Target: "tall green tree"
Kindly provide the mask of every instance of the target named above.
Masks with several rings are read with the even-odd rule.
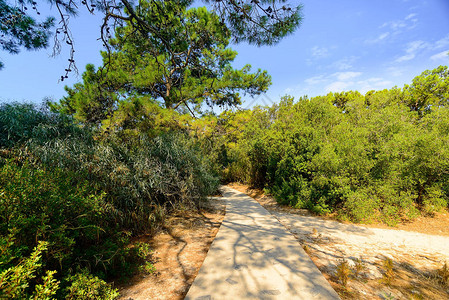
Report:
[[[234,69],[231,64],[238,53],[228,47],[231,35],[227,27],[216,14],[208,12],[206,8],[196,8],[188,9],[170,1],[154,1],[140,6],[139,17],[154,25],[154,30],[144,33],[135,30],[131,24],[116,29],[116,37],[110,41],[115,50],[111,53],[103,52],[103,65],[97,70],[90,64],[83,75],[83,83],[78,83],[72,88],[67,87],[68,96],[61,100],[57,108],[76,117],[80,121],[90,123],[98,123],[123,109],[153,103],[163,108],[194,115],[201,114],[206,106],[235,106],[241,103],[242,94],[256,95],[266,91],[272,80],[266,71],[259,70],[251,74],[251,65],[246,65],[240,69]]]
[[[416,111],[421,114],[432,109],[432,106],[447,106],[449,99],[449,70],[447,66],[439,66],[438,68],[431,70],[426,70],[420,75],[414,78],[411,85],[405,85],[404,90],[406,103],[410,108],[411,110]]]

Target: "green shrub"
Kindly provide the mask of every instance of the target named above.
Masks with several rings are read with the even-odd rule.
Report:
[[[12,104],[0,107],[0,118],[3,114],[4,128],[16,128],[21,138],[9,139],[9,147],[15,146],[13,151],[9,151],[6,156],[16,160],[29,161],[36,169],[47,168],[56,168],[69,173],[74,182],[88,180],[94,189],[105,192],[104,199],[111,215],[121,228],[130,230],[134,233],[148,231],[151,226],[158,226],[159,220],[153,218],[152,213],[157,206],[173,207],[177,205],[198,206],[207,196],[215,191],[218,185],[218,178],[212,171],[211,163],[203,157],[201,151],[193,140],[183,134],[169,133],[151,138],[142,133],[137,136],[125,136],[113,133],[105,138],[94,137],[92,132],[85,128],[80,128],[72,123],[70,119],[44,110],[39,111],[31,105]],[[9,133],[5,131],[2,136],[7,138]],[[149,219],[155,222],[149,225]]]
[[[38,275],[42,268],[42,253],[46,251],[48,247],[48,243],[44,242],[40,242],[33,250],[31,254],[27,257],[20,259],[17,264],[8,267],[3,264],[0,265],[0,299],[23,299],[27,298],[34,299],[52,299],[52,296],[55,295],[59,287],[59,282],[52,277],[57,271],[48,271],[38,280],[34,281]],[[4,243],[0,249],[3,256],[13,244],[10,239],[6,246]],[[41,282],[34,286],[34,292],[31,285],[33,281]],[[10,257],[9,261],[11,261],[15,257]]]
[[[449,201],[448,203],[447,197],[444,192],[440,186],[434,186],[428,189],[428,193],[423,201],[423,210],[427,213],[431,213],[440,211],[444,208],[448,206]]]
[[[337,212],[342,217],[358,222],[380,221],[393,226],[402,219],[412,219],[420,213],[431,213],[449,206],[449,131],[448,127],[449,109],[440,92],[448,90],[447,67],[440,67],[432,71],[427,71],[415,78],[411,87],[369,92],[364,96],[357,92],[330,93],[325,96],[310,98],[304,97],[295,102],[292,97],[286,96],[270,107],[256,107],[251,110],[224,113],[218,117],[214,130],[227,137],[220,140],[226,149],[228,164],[225,169],[226,181],[243,180],[250,184],[265,188],[271,192],[278,202],[300,208],[306,208],[318,214]],[[431,101],[416,108],[415,103]],[[418,94],[427,96],[419,100]],[[415,85],[421,81],[427,84]]]
[[[206,196],[217,188],[218,179],[210,169],[210,163],[202,157],[201,151],[193,140],[182,134],[170,133],[152,138],[145,135],[126,137],[113,134],[105,137],[95,136],[92,130],[74,125],[70,118],[37,109],[31,105],[12,104],[0,107],[0,140],[0,222],[0,269],[5,270],[20,265],[20,257],[29,256],[39,240],[47,242],[49,250],[43,258],[38,276],[23,278],[28,285],[39,289],[39,293],[50,295],[56,279],[62,282],[56,296],[62,299],[68,292],[75,299],[82,297],[114,297],[115,293],[102,281],[109,278],[130,276],[142,262],[135,249],[127,247],[130,236],[145,232],[150,232],[162,224],[165,213],[175,206],[194,208],[206,200]],[[73,274],[73,270],[83,269],[82,274]],[[151,263],[146,265],[146,269],[152,270]]]
[[[98,193],[85,181],[81,181],[77,174],[69,173],[58,170],[48,171],[44,169],[36,169],[26,164],[19,166],[12,162],[7,162],[0,170],[0,234],[6,236],[10,231],[14,232],[15,243],[24,250],[33,248],[38,240],[44,240],[48,242],[51,250],[46,259],[47,266],[55,269],[59,266],[74,263],[73,253],[76,247],[84,248],[84,253],[88,253],[89,247],[96,247],[97,243],[105,237],[113,235],[113,220],[109,216],[109,207],[104,201],[104,193]],[[82,254],[83,260],[94,260],[93,256],[89,259]]]
[[[255,187],[260,187],[260,188],[264,187],[266,180],[265,178],[267,173],[267,165],[268,159],[266,149],[264,142],[260,140],[256,140],[252,146],[252,147],[248,154],[249,159],[250,163],[250,170],[249,172],[250,184]]]
[[[81,129],[80,127],[74,126],[70,117],[65,116],[51,112],[44,106],[38,109],[35,105],[23,103],[13,103],[9,104],[0,104],[0,148],[10,148],[22,145],[31,139],[33,139],[45,142],[59,136],[72,136],[84,134],[84,138],[86,138],[86,130]]]
[[[68,281],[72,283],[67,289],[67,293],[65,299],[68,300],[111,300],[116,299],[119,295],[118,290],[113,288],[104,281],[97,277],[90,274],[87,270],[83,270],[68,278]]]
[[[11,104],[0,104],[0,148],[9,148],[20,142],[24,142],[30,138],[35,127],[46,121],[45,114],[40,111],[35,109],[34,105],[30,104],[22,104],[15,103]]]
[[[350,219],[355,222],[363,222],[368,223],[372,221],[377,217],[380,204],[378,198],[368,189],[363,190],[361,189],[350,194],[344,203],[344,213],[349,216]]]
[[[109,139],[99,143],[86,144],[82,138],[64,138],[52,140],[44,144],[30,143],[29,147],[40,162],[48,166],[61,168],[85,176],[97,189],[106,191],[106,202],[112,204],[115,210],[111,212],[121,227],[130,229],[135,233],[148,230],[150,226],[158,224],[148,224],[149,216],[157,205],[173,207],[179,204],[194,206],[206,200],[206,196],[215,191],[218,185],[218,179],[209,170],[209,163],[201,157],[200,151],[185,136],[178,134],[170,134],[150,139],[143,136],[138,140],[127,143],[125,141]]]

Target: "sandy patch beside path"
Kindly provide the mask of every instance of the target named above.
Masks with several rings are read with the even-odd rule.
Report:
[[[395,229],[374,228],[370,226],[348,224],[313,216],[308,212],[278,205],[274,199],[265,195],[259,190],[248,190],[245,185],[231,184],[233,188],[249,194],[254,198],[282,223],[298,240],[320,270],[343,299],[449,299],[449,285],[442,284],[437,275],[445,262],[449,262],[449,235],[435,235]],[[337,266],[345,259],[354,273],[350,276],[348,285],[345,289],[336,275]],[[384,277],[385,270],[384,262],[390,258],[393,262],[393,271],[394,275],[391,281],[387,284]],[[432,232],[446,232],[449,225],[449,219],[445,220],[441,218],[428,223],[439,224],[439,228],[433,228]],[[355,266],[359,260],[363,263],[363,269],[358,276],[354,274]],[[419,226],[422,231],[424,226]]]
[[[334,221],[320,219],[315,217],[271,211],[271,212],[304,246],[314,262],[333,285],[343,299],[449,299],[449,286],[440,285],[436,279],[437,270],[441,268],[445,262],[449,262],[449,237],[425,234],[400,230],[372,228],[356,225],[344,224]],[[347,261],[350,267],[354,268],[358,260],[363,261],[364,269],[360,276],[351,278],[348,285],[348,294],[339,284],[339,280],[336,275],[337,265],[341,263],[343,259]],[[391,285],[383,284],[384,263],[387,258],[393,261],[394,276]]]
[[[449,237],[444,236],[432,235],[400,230],[371,228],[359,225],[343,224],[336,221],[324,220],[315,217],[298,215],[272,211],[272,214],[277,217],[280,222],[301,239],[308,241],[322,241],[316,245],[317,249],[322,248],[323,251],[329,244],[340,249],[345,254],[357,257],[372,255],[378,255],[375,253],[381,253],[385,256],[390,253],[393,256],[403,256],[407,257],[411,255],[427,258],[441,263],[449,259]]]

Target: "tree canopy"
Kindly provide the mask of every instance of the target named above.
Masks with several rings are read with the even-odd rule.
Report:
[[[307,208],[319,214],[335,213],[341,218],[359,222],[381,221],[391,225],[405,219],[412,219],[421,213],[428,214],[448,207],[449,203],[449,121],[448,90],[449,86],[447,66],[441,66],[433,70],[425,71],[402,89],[395,87],[388,90],[370,91],[363,95],[356,91],[329,94],[312,98],[302,97],[296,101],[288,95],[270,107],[255,107],[249,110],[222,113],[219,117],[196,120],[191,134],[199,139],[209,151],[209,156],[218,164],[217,169],[225,181],[238,181],[265,188],[281,203],[300,208]]]
[[[168,1],[152,0],[139,0],[136,4],[127,0],[47,0],[55,8],[59,26],[54,27],[55,18],[51,17],[43,22],[38,22],[37,18],[40,1],[34,0],[20,0],[11,4],[8,0],[0,0],[0,31],[2,35],[0,41],[4,50],[17,54],[19,50],[18,46],[23,46],[27,49],[37,49],[49,46],[49,37],[54,33],[54,55],[60,52],[61,42],[66,43],[71,48],[68,68],[62,80],[67,77],[70,71],[75,69],[73,38],[68,21],[69,17],[74,17],[81,9],[85,9],[91,13],[101,15],[103,22],[99,34],[106,48],[108,49],[109,39],[116,27],[122,26],[125,22],[135,30],[145,34],[150,31],[154,33],[155,25],[154,20],[141,18],[140,11],[150,8],[156,8],[162,3],[175,6],[186,7],[192,5],[194,0],[172,0]],[[244,0],[240,1],[230,0],[203,0],[213,8],[220,21],[226,24],[230,31],[234,42],[245,41],[259,46],[275,44],[287,35],[295,31],[301,23],[301,5],[292,6],[285,0]]]
[[[234,69],[231,64],[238,53],[228,47],[231,35],[227,27],[216,14],[208,12],[206,8],[188,8],[168,1],[142,3],[138,12],[140,19],[153,24],[153,29],[145,34],[136,30],[130,22],[116,29],[115,38],[111,39],[112,52],[103,52],[103,65],[97,71],[93,65],[88,65],[83,76],[83,82],[75,84],[72,88],[66,87],[68,94],[61,102],[54,107],[66,113],[74,114],[77,119],[83,122],[97,124],[108,118],[116,117],[120,115],[122,119],[132,117],[137,122],[136,118],[143,119],[142,110],[137,114],[136,107],[143,109],[154,111],[163,108],[183,113],[189,113],[194,116],[203,112],[207,106],[211,107],[218,106],[222,107],[235,106],[241,103],[242,94],[256,95],[266,91],[271,82],[271,78],[266,71],[258,70],[252,74],[250,64],[240,69]]]
[[[447,66],[439,66],[438,68],[424,71],[421,75],[414,78],[411,85],[405,85],[405,92],[407,95],[407,104],[411,109],[420,113],[421,114],[432,109],[432,107],[445,106],[448,104],[449,98],[449,70]]]

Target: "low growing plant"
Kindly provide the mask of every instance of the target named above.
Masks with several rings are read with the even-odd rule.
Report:
[[[354,271],[354,275],[357,277],[361,275],[366,269],[366,263],[360,258],[356,258],[358,259],[355,259]]]
[[[385,284],[390,285],[394,277],[394,272],[393,268],[394,264],[392,259],[388,258],[385,258],[382,262],[382,267],[383,271],[382,275],[382,279]]]
[[[119,295],[118,290],[113,288],[103,280],[91,274],[89,274],[88,270],[85,269],[66,279],[72,284],[67,288],[67,294],[65,298],[67,300],[95,300],[99,299],[104,300],[111,300],[116,299]]]
[[[444,285],[449,287],[449,267],[447,263],[448,262],[445,262],[441,269],[440,268],[437,272],[440,282]]]
[[[0,299],[23,299],[27,298],[34,299],[51,299],[53,295],[55,295],[59,287],[59,282],[54,277],[55,271],[47,271],[39,280],[35,280],[40,277],[39,273],[42,273],[42,253],[48,250],[48,242],[40,242],[33,250],[31,254],[27,257],[20,259],[17,264],[7,267],[3,264],[0,265]],[[13,245],[9,243],[8,247],[2,247],[2,254]],[[33,282],[41,282],[34,286],[34,291],[32,285]],[[15,259],[12,256],[10,260]]]
[[[349,279],[352,274],[352,271],[347,260],[343,258],[337,266],[336,271],[336,276],[343,286],[345,288],[347,288],[347,286]]]

